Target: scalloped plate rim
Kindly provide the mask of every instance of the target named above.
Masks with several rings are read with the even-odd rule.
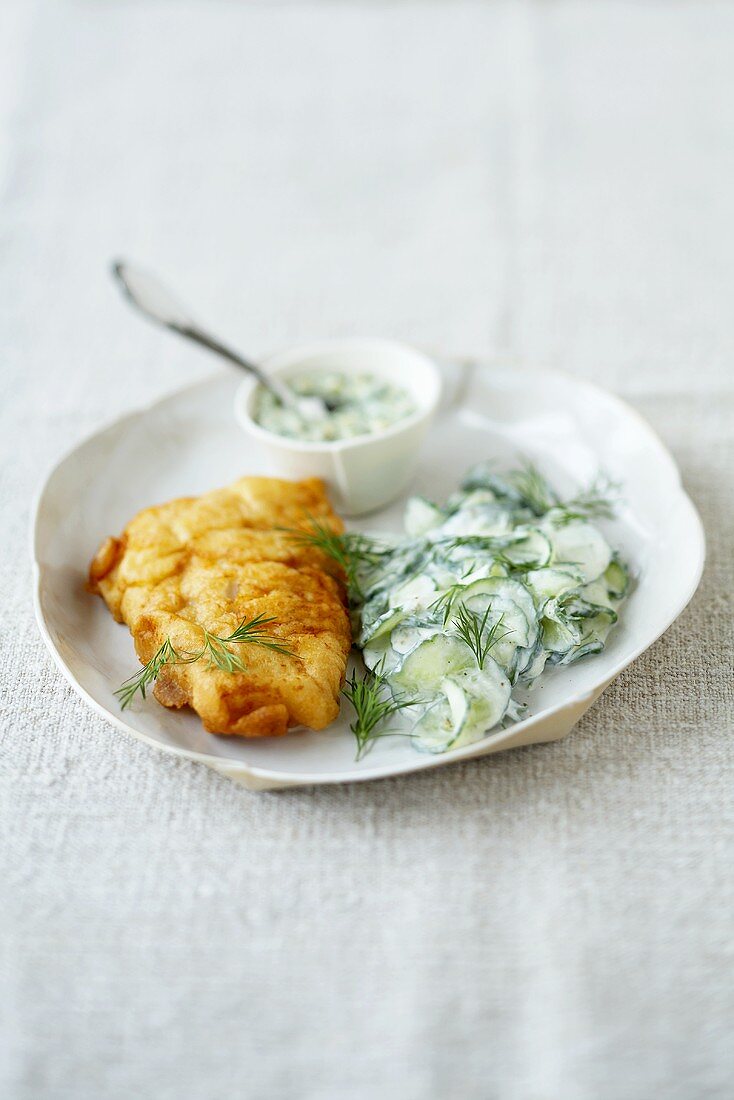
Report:
[[[685,609],[699,586],[705,563],[705,532],[697,509],[683,486],[679,469],[670,451],[644,417],[624,400],[603,387],[555,367],[524,367],[507,364],[514,376],[555,376],[617,405],[626,417],[633,419],[670,466],[682,502],[687,508],[697,542],[696,566],[687,589],[668,613],[668,621],[604,674],[591,689],[571,694],[561,702],[523,720],[489,734],[479,741],[441,754],[415,753],[415,760],[339,772],[290,773],[164,743],[131,725],[91,696],[75,677],[51,637],[41,605],[42,566],[37,557],[38,527],[49,484],[57,471],[85,445],[100,436],[146,414],[176,398],[223,379],[223,371],[215,371],[186,384],[174,387],[132,409],[110,418],[67,447],[47,468],[32,503],[30,515],[30,536],[33,579],[33,606],[40,633],[58,669],[77,694],[96,713],[117,728],[156,749],[174,756],[206,765],[253,789],[271,789],[366,781],[397,776],[474,758],[514,747],[545,742],[541,740],[527,740],[521,735],[569,711],[573,711],[567,732],[571,730],[583,713],[618,676],[659,639]],[[501,369],[498,364],[474,360],[452,361],[464,367],[486,366]],[[562,738],[563,732],[549,741]]]

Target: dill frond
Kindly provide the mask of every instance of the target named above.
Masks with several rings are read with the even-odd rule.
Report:
[[[450,617],[453,605],[458,595],[467,585],[460,583],[456,583],[443,592],[435,601],[429,605],[429,609],[443,615],[443,625],[446,625]]]
[[[334,561],[344,573],[350,593],[358,599],[361,598],[362,592],[359,575],[360,570],[376,565],[387,551],[374,540],[363,534],[352,532],[337,533],[313,517],[309,517],[309,530],[291,529],[282,529],[299,545],[312,547],[319,550]]]
[[[487,624],[492,608],[490,603],[482,616],[463,605],[460,606],[454,620],[454,632],[474,653],[479,669],[483,669],[487,657],[492,647],[513,631],[506,631],[500,632],[503,620],[503,612],[485,634]]]
[[[569,500],[559,504],[552,517],[553,522],[560,526],[577,521],[584,522],[593,519],[610,519],[614,517],[620,489],[619,483],[604,475],[599,475],[586,490],[582,490]]]
[[[194,663],[206,655],[210,666],[231,673],[246,670],[246,666],[239,656],[229,648],[230,644],[255,644],[298,659],[298,655],[273,637],[264,627],[277,621],[261,614],[250,620],[244,619],[229,636],[219,636],[202,627],[203,641],[201,649],[192,653],[177,651],[168,637],[151,659],[137,672],[126,680],[115,693],[123,710],[130,705],[138,691],[145,700],[148,687],[154,683],[163,667],[169,665]]]
[[[355,720],[349,725],[357,743],[356,760],[360,761],[378,739],[387,736],[410,736],[398,732],[378,729],[386,720],[405,708],[414,704],[416,700],[408,699],[401,693],[385,695],[390,690],[379,665],[376,670],[369,670],[359,679],[354,671],[342,692],[355,710]]]
[[[118,699],[122,710],[126,709],[132,702],[137,692],[140,691],[142,698],[145,700],[148,687],[154,683],[160,671],[165,665],[179,663],[183,658],[174,648],[168,636],[164,642],[151,659],[121,685],[114,693]]]
[[[225,671],[245,671],[245,666],[240,657],[229,649],[229,643],[241,644],[245,643],[254,644],[288,656],[299,657],[293,651],[273,637],[265,627],[278,621],[274,618],[261,614],[250,620],[244,619],[230,635],[223,637],[215,635],[203,628],[204,636],[204,646],[200,656],[207,655],[211,664]]]
[[[522,468],[509,475],[507,479],[520,496],[529,509],[537,516],[542,516],[559,503],[559,499],[547,480],[532,462],[527,462]]]

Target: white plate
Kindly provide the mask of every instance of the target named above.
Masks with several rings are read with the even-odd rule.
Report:
[[[451,492],[471,463],[490,457],[505,469],[525,455],[537,463],[561,492],[589,482],[600,467],[621,484],[624,503],[616,520],[606,525],[608,537],[632,565],[637,582],[603,654],[544,675],[532,692],[529,717],[476,743],[438,756],[421,754],[403,739],[385,739],[357,764],[347,708],[327,731],[297,731],[286,737],[253,742],[207,734],[195,714],[166,710],[150,698],[122,714],[112,691],[137,667],[128,629],[113,622],[102,600],[85,593],[87,565],[104,536],[119,532],[134,513],[146,505],[224,485],[242,475],[269,472],[234,420],[232,406],[237,378],[223,374],[181,390],[98,431],[60,460],[45,482],[37,502],[34,525],[35,605],[41,632],[62,672],[81,696],[106,719],[156,747],[204,763],[253,789],[372,779],[436,766],[513,747],[558,739],[567,734],[610,681],[648,647],[678,617],[698,585],[705,557],[702,526],[668,451],[638,414],[610,394],[557,372],[465,367],[447,369],[449,405],[434,426],[414,488],[439,501]],[[359,524],[364,529],[400,530],[401,502]]]

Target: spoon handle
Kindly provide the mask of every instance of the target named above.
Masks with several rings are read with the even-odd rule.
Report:
[[[157,278],[125,262],[117,261],[112,266],[112,271],[129,301],[149,318],[172,331],[193,341],[255,376],[262,385],[269,390],[286,406],[296,407],[296,399],[290,390],[276,378],[268,375],[258,366],[228,347],[203,329],[191,316],[189,312]]]

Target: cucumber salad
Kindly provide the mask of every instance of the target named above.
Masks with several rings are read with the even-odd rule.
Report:
[[[350,592],[357,646],[361,649],[378,716],[390,719],[399,711],[400,728],[419,750],[437,753],[476,741],[499,724],[522,717],[524,707],[514,697],[516,690],[535,681],[547,666],[566,665],[602,651],[628,587],[628,570],[592,520],[611,516],[611,503],[598,486],[564,503],[531,465],[501,477],[486,463],[471,470],[460,488],[442,507],[418,496],[407,502],[404,536],[380,542],[355,535]],[[347,693],[357,709],[357,725],[362,721],[354,678]],[[384,733],[364,729],[364,744]],[[361,748],[360,731],[352,726]]]

